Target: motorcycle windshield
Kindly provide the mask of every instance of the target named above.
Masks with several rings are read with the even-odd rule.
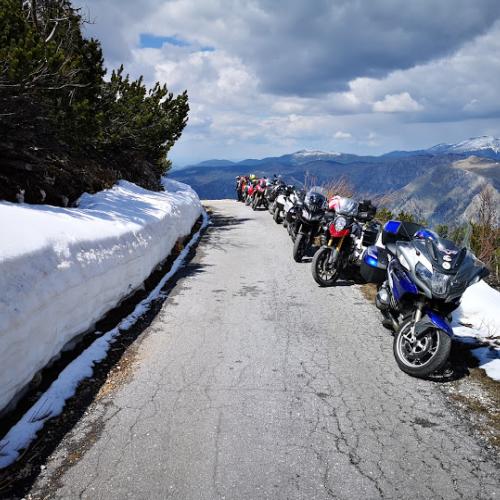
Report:
[[[326,198],[327,196],[327,191],[324,187],[318,186],[312,186],[307,192],[306,196],[308,197],[314,194],[318,194]]]
[[[310,188],[307,193],[304,200],[305,205],[311,210],[315,211],[323,208],[326,204],[327,192],[325,188],[319,186],[315,186]]]
[[[358,203],[350,198],[346,198],[342,197],[338,199],[335,209],[336,213],[340,215],[348,216],[353,217],[357,215],[358,211]]]
[[[428,230],[424,230],[416,233],[414,238],[416,244],[423,252],[427,254],[429,258],[434,264],[438,264],[440,268],[450,271],[453,269],[457,269],[459,264],[458,259],[459,255],[467,250],[463,249],[462,252],[451,240],[447,240],[438,236],[436,233]]]
[[[423,281],[428,283],[429,287],[435,295],[443,297],[447,296],[452,297],[460,296],[474,279],[484,271],[484,264],[474,256],[474,254],[465,248],[459,249],[452,241],[441,238],[434,233],[418,239],[413,242],[417,249],[424,254],[432,264],[433,269],[432,273],[425,271],[422,267],[417,264],[417,276]]]

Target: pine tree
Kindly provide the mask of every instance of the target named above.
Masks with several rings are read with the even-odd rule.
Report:
[[[58,199],[76,199],[84,190],[93,191],[108,187],[121,177],[151,189],[161,189],[160,178],[170,167],[168,152],[181,135],[186,124],[189,109],[187,91],[175,96],[164,85],[157,83],[148,91],[141,76],[135,80],[124,74],[123,66],[112,73],[110,81],[106,81],[101,46],[97,40],[85,38],[82,33],[83,20],[78,10],[73,8],[69,0],[0,0],[0,136],[9,140],[0,144],[0,160],[4,167],[0,174],[0,198],[15,200],[17,191],[26,191],[26,199],[40,199],[40,193],[55,191],[51,202],[58,203]],[[39,143],[43,144],[46,156],[36,153]],[[25,169],[23,161],[30,163]]]

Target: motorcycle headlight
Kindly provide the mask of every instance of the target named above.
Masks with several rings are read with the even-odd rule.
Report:
[[[447,292],[448,283],[450,279],[450,275],[446,275],[441,273],[432,273],[431,288],[433,294],[439,295],[443,295]]]
[[[433,273],[426,268],[422,263],[418,262],[416,265],[415,270],[416,275],[423,281],[427,283],[428,282],[432,280],[433,274]]]
[[[343,217],[337,217],[337,219],[335,221],[334,226],[336,231],[340,231],[344,229],[345,228],[347,224],[347,220]]]

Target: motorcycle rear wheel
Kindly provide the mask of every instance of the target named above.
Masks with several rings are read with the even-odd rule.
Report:
[[[396,361],[400,369],[404,372],[412,376],[420,378],[426,378],[442,368],[447,361],[451,350],[452,340],[444,331],[435,328],[431,328],[418,340],[413,339],[411,333],[411,329],[414,323],[413,319],[402,324],[394,337],[393,350]]]
[[[325,287],[333,286],[336,282],[340,274],[340,270],[338,268],[338,254],[336,249],[324,245],[317,250],[313,257],[311,268],[313,278],[320,286]],[[333,256],[333,262],[329,263],[331,252],[335,252],[336,255]]]
[[[274,210],[273,217],[274,221],[278,224],[281,222],[280,211],[280,210],[279,206],[276,206]]]

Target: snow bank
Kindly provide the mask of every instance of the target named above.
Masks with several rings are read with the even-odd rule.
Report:
[[[463,338],[464,341],[476,342],[476,339],[495,338],[500,338],[500,293],[493,289],[482,280],[467,289],[462,298],[461,305],[453,314],[453,330],[455,335]],[[479,361],[481,368],[485,370],[488,376],[496,380],[500,381],[500,350],[482,347],[471,351]]]
[[[149,307],[151,302],[162,295],[162,289],[166,283],[177,271],[183,264],[191,248],[198,240],[202,231],[208,224],[208,216],[203,211],[203,223],[200,229],[177,257],[170,270],[160,281],[156,287],[137,305],[132,313],[121,321],[117,326],[97,339],[64,369],[48,389],[11,429],[0,442],[0,469],[7,467],[17,460],[21,450],[26,449],[32,442],[47,420],[60,414],[64,407],[66,400],[73,396],[79,383],[92,375],[94,364],[104,359],[110,346],[122,330],[131,327],[136,321]]]
[[[151,272],[170,252],[178,238],[189,234],[202,209],[198,196],[188,185],[164,179],[165,192],[151,192],[122,180],[114,188],[92,195],[85,194],[80,198],[79,208],[67,209],[43,205],[38,206],[0,202],[0,367],[0,411],[30,381],[35,374],[55,357],[71,339],[92,327],[94,323],[140,285]]]

